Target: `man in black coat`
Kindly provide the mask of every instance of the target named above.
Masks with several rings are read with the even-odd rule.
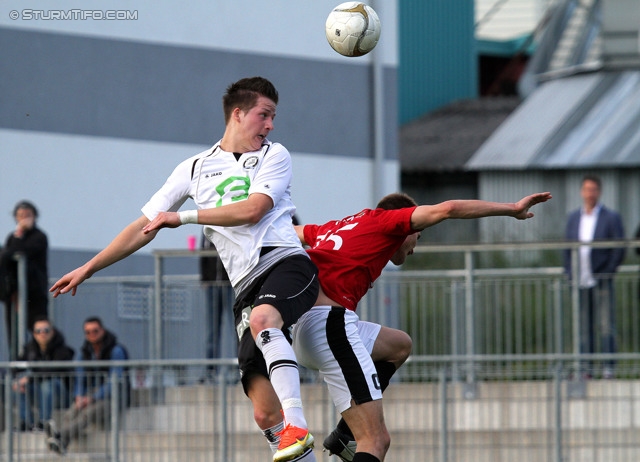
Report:
[[[62,426],[59,431],[53,421],[49,421],[45,427],[47,435],[47,443],[50,450],[61,455],[65,454],[68,446],[72,440],[82,434],[91,422],[99,425],[108,424],[111,414],[112,385],[111,380],[112,375],[117,376],[119,405],[122,409],[129,404],[129,395],[130,391],[129,382],[125,367],[108,363],[104,366],[90,367],[81,364],[86,361],[121,361],[129,358],[126,348],[118,342],[115,335],[104,327],[100,318],[96,317],[90,317],[84,321],[83,327],[85,336],[85,340],[81,348],[81,361],[77,371],[74,402],[64,416]]]

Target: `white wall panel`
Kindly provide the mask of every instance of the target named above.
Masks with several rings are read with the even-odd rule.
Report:
[[[52,248],[99,250],[108,244],[123,227],[141,215],[140,209],[165,180],[179,162],[207,148],[203,145],[177,144],[11,130],[0,130],[3,149],[0,153],[0,230],[2,241],[14,226],[11,211],[15,203],[22,199],[32,200],[40,210],[40,226],[48,234]],[[294,169],[293,196],[300,219],[306,222],[322,222],[344,216],[375,205],[378,199],[372,197],[370,185],[372,160],[292,152]],[[199,227],[185,226],[177,229],[161,231],[145,251],[157,248],[186,248],[188,235],[198,232]],[[389,162],[386,166],[385,192],[397,190],[397,162]],[[192,208],[193,203],[189,201],[182,208]]]
[[[300,1],[276,0],[266,2],[257,0],[200,0],[181,3],[169,0],[141,0],[137,1],[117,0],[98,0],[88,3],[69,0],[59,0],[54,3],[44,0],[33,0],[26,3],[19,0],[3,1],[0,11],[0,26],[118,39],[148,42],[181,46],[221,49],[232,51],[328,60],[337,60],[354,64],[368,64],[373,56],[355,59],[342,57],[333,51],[327,43],[324,31],[325,20],[330,11],[341,0],[304,0]],[[376,10],[383,26],[378,53],[385,65],[397,65],[397,1],[385,1],[370,2]],[[131,12],[135,20],[96,20],[92,19],[60,20],[22,19],[26,17],[49,17],[52,10],[66,12],[79,9],[103,11],[111,10]],[[9,16],[11,11],[18,11],[20,15],[15,21]],[[22,10],[32,10],[25,15]]]

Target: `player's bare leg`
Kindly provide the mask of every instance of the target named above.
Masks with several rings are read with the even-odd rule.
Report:
[[[303,413],[300,389],[300,379],[296,357],[292,347],[281,330],[284,323],[278,310],[273,305],[263,304],[257,306],[252,309],[249,321],[252,335],[263,355],[266,363],[270,381],[278,397],[284,416],[285,426],[281,433],[278,449],[274,455],[274,462],[282,462],[295,460],[314,447],[314,437],[309,433],[307,423]]]
[[[260,375],[254,375],[249,379],[247,390],[247,394],[253,405],[254,413],[254,419],[266,438],[273,454],[277,451],[280,441],[280,433],[284,427],[284,423],[280,407],[280,402],[271,383],[267,378]],[[291,462],[316,462],[316,457],[311,447],[300,456],[291,460]]]
[[[390,444],[390,437],[384,421],[382,400],[377,400],[357,405],[352,402],[352,406],[341,414],[352,430],[357,442],[357,449],[353,461],[364,460],[375,460],[370,457],[375,457],[378,461],[383,461]]]

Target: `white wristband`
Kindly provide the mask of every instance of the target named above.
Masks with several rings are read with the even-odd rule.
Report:
[[[197,224],[198,220],[198,210],[188,210],[186,211],[182,211],[178,212],[180,220],[183,225],[186,224]]]

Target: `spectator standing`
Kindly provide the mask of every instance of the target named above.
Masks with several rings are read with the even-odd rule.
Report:
[[[15,360],[19,348],[17,331],[18,295],[18,264],[15,258],[20,253],[26,256],[27,272],[27,329],[32,332],[35,319],[40,316],[46,317],[48,313],[48,267],[47,263],[48,251],[48,240],[46,234],[37,227],[38,211],[33,203],[23,200],[16,204],[13,211],[16,227],[7,237],[0,259],[0,297],[5,305],[5,323],[9,347]]]
[[[74,402],[64,416],[62,425],[59,431],[53,421],[46,422],[47,442],[50,450],[61,455],[65,454],[68,446],[72,439],[77,438],[87,427],[91,423],[101,424],[109,421],[111,413],[111,400],[112,392],[110,378],[114,372],[118,378],[120,403],[120,407],[124,408],[129,402],[129,383],[122,366],[87,367],[81,365],[77,370]],[[81,348],[81,361],[88,361],[128,360],[128,354],[126,349],[123,345],[119,344],[115,335],[104,327],[100,318],[96,317],[89,317],[84,323],[85,340]]]
[[[574,270],[578,272],[580,308],[580,352],[588,354],[596,353],[596,337],[599,331],[600,342],[599,349],[601,353],[615,353],[617,349],[616,344],[615,303],[613,279],[624,257],[625,248],[593,248],[588,245],[582,245],[579,250],[578,268],[572,268],[570,249],[564,250],[564,268],[571,281]],[[570,213],[567,222],[565,235],[566,241],[579,241],[587,244],[596,241],[604,241],[624,239],[624,232],[621,215],[600,203],[601,189],[601,179],[594,175],[586,175],[582,180],[580,193],[583,203],[582,207]],[[602,372],[604,378],[613,378],[613,361],[606,361]],[[588,371],[583,371],[589,376],[593,373],[590,366]]]
[[[53,409],[66,408],[69,404],[70,368],[49,367],[30,370],[18,377],[13,388],[19,395],[19,411],[20,415],[19,430],[23,431],[44,429],[44,424],[51,419]],[[24,347],[19,359],[23,361],[33,362],[46,361],[71,361],[75,353],[65,342],[63,334],[55,328],[46,317],[39,317],[34,321],[33,337]],[[38,409],[38,422],[34,420],[33,405]]]

